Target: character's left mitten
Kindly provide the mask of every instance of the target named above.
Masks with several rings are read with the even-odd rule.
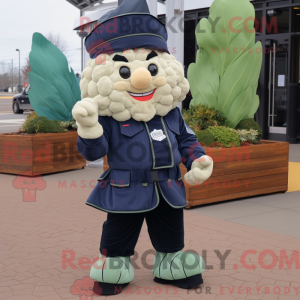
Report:
[[[213,169],[213,159],[209,156],[205,155],[195,160],[192,164],[191,170],[189,172],[185,174],[184,179],[187,184],[192,185],[199,185],[203,183],[205,181],[211,176]]]
[[[153,268],[154,280],[155,282],[163,284],[171,284],[180,288],[188,289],[199,285],[203,283],[202,274],[205,269],[205,263],[202,257],[197,254],[179,251],[174,253],[166,253],[156,252],[155,257]]]

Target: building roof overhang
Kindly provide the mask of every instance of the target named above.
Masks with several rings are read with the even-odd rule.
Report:
[[[95,4],[100,4],[105,0],[65,0],[67,1],[74,6],[80,10],[84,10],[89,8],[95,6]]]

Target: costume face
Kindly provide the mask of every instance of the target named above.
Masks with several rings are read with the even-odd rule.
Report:
[[[146,49],[138,49],[134,50],[128,50],[111,54],[112,55],[103,54],[94,59],[89,60],[86,67],[82,73],[82,78],[80,84],[82,99],[87,98],[93,98],[98,105],[99,116],[111,116],[118,121],[125,121],[132,118],[138,121],[148,122],[156,115],[165,116],[169,112],[176,107],[179,102],[184,100],[189,90],[189,84],[184,75],[184,71],[181,63],[176,60],[175,57],[164,52],[160,53]]]

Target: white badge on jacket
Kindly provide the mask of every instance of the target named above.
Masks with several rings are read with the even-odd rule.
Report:
[[[161,129],[159,130],[154,129],[150,134],[153,140],[160,141],[164,140],[166,137]]]

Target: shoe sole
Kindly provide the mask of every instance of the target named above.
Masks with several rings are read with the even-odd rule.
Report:
[[[122,293],[124,287],[125,287],[130,283],[120,284],[114,284],[99,282],[95,281],[94,283],[93,292],[97,295],[104,295],[102,296],[109,295],[116,295]]]
[[[162,284],[170,284],[175,286],[179,288],[186,289],[190,289],[198,286],[202,284],[203,283],[203,279],[201,274],[197,274],[199,275],[196,275],[182,279],[174,280],[167,280],[155,277],[154,280],[154,282]]]

